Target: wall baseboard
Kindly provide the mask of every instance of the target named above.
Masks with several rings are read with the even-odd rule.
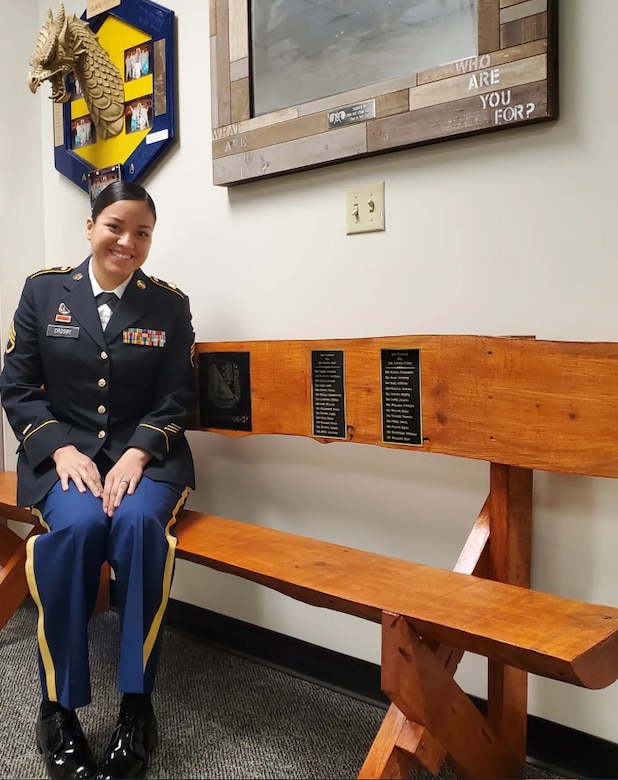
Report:
[[[380,689],[380,669],[378,665],[358,659],[190,604],[170,599],[166,618],[166,628],[179,632],[255,661],[324,686],[374,705],[386,708],[389,702]],[[528,759],[530,763],[563,777],[586,778],[616,778],[618,770],[618,744],[530,715],[528,719]],[[471,697],[482,712],[487,704],[484,700]]]

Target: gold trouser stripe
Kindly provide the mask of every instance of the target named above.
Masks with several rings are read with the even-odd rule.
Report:
[[[27,551],[25,570],[30,593],[38,609],[37,640],[44,670],[47,692],[47,698],[51,701],[57,701],[56,678],[56,671],[46,638],[43,607],[39,593],[34,570],[34,546],[40,537],[34,536],[27,541],[26,553]],[[33,508],[31,511],[45,529],[50,530],[45,523],[39,510]]]
[[[177,539],[171,534],[170,530],[176,522],[178,513],[184,504],[190,491],[190,487],[185,487],[182,494],[173,510],[172,515],[165,529],[166,536],[169,546],[165,564],[162,592],[162,601],[155,615],[144,644],[143,653],[143,668],[145,670],[159,632],[165,610],[169,599]]]

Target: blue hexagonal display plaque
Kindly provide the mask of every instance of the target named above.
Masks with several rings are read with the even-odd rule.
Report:
[[[55,104],[54,153],[56,169],[92,196],[95,185],[109,177],[138,181],[155,165],[176,139],[176,82],[175,17],[173,12],[149,0],[123,0],[115,7],[86,20],[86,12],[81,17],[97,35],[101,44],[118,67],[124,79],[125,120],[122,131],[114,138],[98,139],[76,76],[72,72],[67,78],[67,87],[72,99],[63,104]]]

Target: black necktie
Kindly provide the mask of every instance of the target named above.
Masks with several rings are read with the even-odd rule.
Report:
[[[96,297],[97,308],[106,303],[112,311],[112,313],[116,306],[119,302],[118,296],[113,292],[100,292]]]

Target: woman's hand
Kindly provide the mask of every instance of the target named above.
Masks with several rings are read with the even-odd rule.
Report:
[[[103,510],[108,516],[112,517],[115,509],[119,507],[124,496],[133,494],[142,477],[143,469],[152,457],[148,452],[139,448],[129,448],[106,475],[102,498]]]
[[[74,482],[79,492],[84,493],[88,490],[97,498],[103,493],[103,486],[98,468],[92,460],[81,452],[73,445],[67,445],[54,451],[51,456],[56,466],[56,470],[61,482],[62,488],[65,493],[69,488],[69,479]]]

